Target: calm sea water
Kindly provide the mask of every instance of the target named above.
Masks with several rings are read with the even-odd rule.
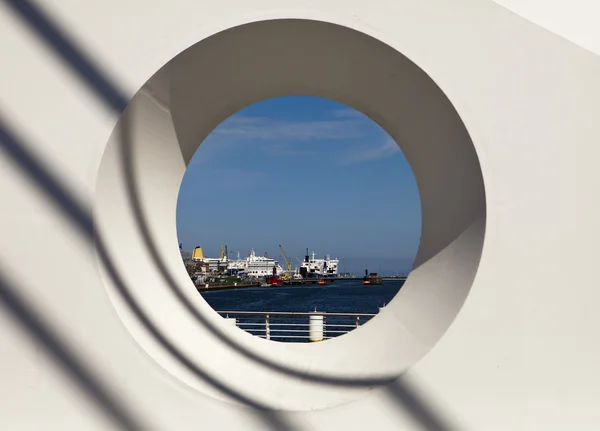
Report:
[[[266,311],[301,312],[310,312],[316,310],[324,312],[362,313],[378,313],[378,308],[389,302],[396,294],[404,282],[399,280],[384,281],[382,285],[364,286],[361,280],[339,280],[324,286],[313,285],[264,288],[247,288],[209,292],[201,292],[204,299],[217,311],[231,310],[236,311]]]
[[[313,285],[265,288],[248,288],[207,292],[201,294],[216,311],[299,312],[313,312],[314,310],[331,313],[361,313],[376,314],[381,306],[388,303],[396,294],[403,284],[401,280],[384,281],[382,285],[363,286],[362,281],[339,280],[324,286]],[[271,332],[271,339],[284,342],[307,342],[308,316],[270,316]],[[353,328],[356,322],[354,316],[326,316],[326,337],[335,337]],[[239,326],[258,336],[264,336],[265,317],[256,315],[252,316],[231,314],[227,317],[237,317]],[[360,323],[366,322],[370,318],[362,316]]]

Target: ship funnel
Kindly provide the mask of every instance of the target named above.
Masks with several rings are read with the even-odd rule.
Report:
[[[201,260],[204,258],[202,249],[200,246],[196,246],[198,247],[195,247],[192,253],[192,260]]]

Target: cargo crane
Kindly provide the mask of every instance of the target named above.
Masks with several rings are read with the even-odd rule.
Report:
[[[286,265],[286,268],[287,272],[291,272],[292,270],[292,265],[290,261],[288,259],[281,244],[279,246],[281,253]]]

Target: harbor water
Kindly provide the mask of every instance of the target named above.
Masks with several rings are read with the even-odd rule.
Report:
[[[316,285],[246,288],[201,292],[203,297],[214,310],[254,311],[309,312],[316,310],[323,312],[354,313],[378,313],[378,308],[389,302],[397,293],[404,281],[400,280],[385,280],[382,285],[364,286],[361,280],[337,280],[322,286]]]
[[[404,280],[384,280],[383,284],[366,286],[362,284],[362,280],[338,280],[323,286],[315,285],[247,288],[202,292],[203,298],[217,311],[288,312],[311,312],[315,311],[329,313],[364,313],[375,314],[379,312],[379,308],[390,302],[402,286]],[[304,317],[286,317],[284,321],[300,324],[307,323],[308,319]],[[328,324],[343,324],[350,322],[341,318],[327,316]],[[264,317],[244,317],[245,322],[264,323]],[[277,341],[300,341],[291,339],[281,339]],[[254,335],[264,335],[255,331]]]

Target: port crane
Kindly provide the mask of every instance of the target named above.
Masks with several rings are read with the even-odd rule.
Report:
[[[292,264],[291,263],[288,259],[281,244],[279,246],[281,253],[286,265],[286,270],[289,272],[291,272],[292,268]]]

